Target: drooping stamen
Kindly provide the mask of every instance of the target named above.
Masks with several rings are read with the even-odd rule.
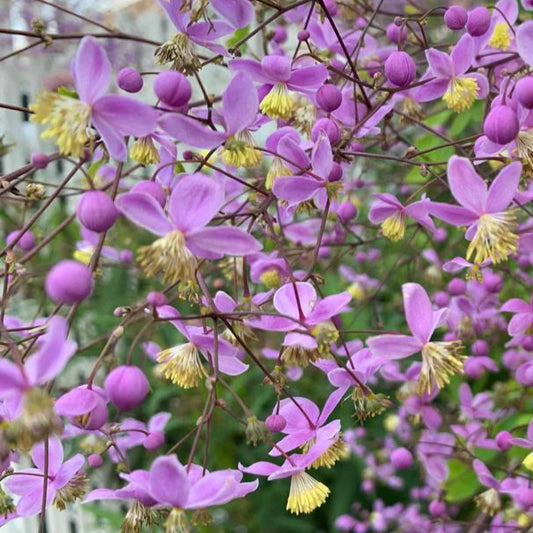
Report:
[[[49,124],[48,128],[41,134],[41,139],[54,139],[61,154],[77,157],[82,157],[87,144],[95,138],[90,126],[91,107],[86,103],[68,96],[46,91],[37,94],[36,103],[30,104],[29,109],[34,112],[30,120],[42,124]]]
[[[516,139],[516,147],[518,155],[522,162],[524,167],[524,174],[528,175],[529,177],[533,177],[533,129],[528,129],[528,130],[519,132],[519,133]]]
[[[122,523],[120,533],[141,533],[143,526],[149,526],[153,525],[157,517],[157,512],[137,501],[135,501],[129,509]]]
[[[186,282],[194,279],[195,270],[197,265],[195,256],[190,252],[186,246],[184,237],[182,233],[178,231],[173,231],[162,237],[150,245],[139,248],[137,258],[140,264],[147,276],[152,277],[156,276],[158,273],[162,273],[164,282],[176,283],[178,281]]]
[[[291,346],[284,346],[281,358],[285,364],[302,367],[307,367],[310,362],[314,362],[323,357],[318,348],[308,348],[298,345]]]
[[[65,510],[67,505],[83,498],[88,490],[89,484],[87,474],[75,474],[64,487],[57,491],[53,503],[58,510]]]
[[[392,241],[396,242],[404,238],[406,228],[405,219],[406,219],[405,215],[402,211],[398,211],[384,220],[381,225],[383,235]]]
[[[496,23],[492,34],[488,42],[489,45],[493,48],[505,51],[509,49],[511,42],[511,35],[509,27],[507,23],[502,21]]]
[[[170,513],[167,518],[164,525],[166,533],[190,533],[191,531],[187,518],[184,511],[182,509],[174,508]]]
[[[246,443],[255,446],[260,442],[266,441],[269,438],[270,434],[264,422],[259,420],[258,420],[256,416],[251,416],[247,418],[247,423],[245,433],[246,439]]]
[[[503,211],[505,212],[490,214],[485,214],[480,217],[477,226],[477,230],[473,238],[468,247],[466,257],[468,261],[475,252],[473,263],[480,264],[489,259],[495,264],[505,261],[511,253],[516,253],[518,248],[518,237],[513,231],[516,227],[516,218],[512,211]]]
[[[293,99],[289,93],[287,86],[283,83],[277,83],[271,90],[262,100],[260,106],[261,111],[268,116],[274,119],[279,119],[288,120],[291,116],[295,107],[295,104]]]
[[[480,508],[483,512],[490,516],[493,516],[501,510],[501,501],[500,496],[496,489],[490,487],[490,489],[482,493],[474,498],[475,502]]]
[[[245,130],[237,133],[237,134],[226,141],[221,152],[222,158],[225,164],[229,166],[249,168],[256,166],[261,162],[262,158],[261,151],[255,148],[256,144],[249,132]]]
[[[161,160],[158,152],[151,137],[148,136],[137,139],[130,150],[130,155],[133,160],[143,165],[157,164]]]
[[[331,446],[325,451],[311,464],[311,468],[317,469],[321,467],[331,468],[333,466],[340,460],[347,458],[349,454],[349,448],[343,438],[342,434],[339,434]],[[307,453],[312,446],[316,441],[315,437],[302,446],[303,453]]]
[[[161,363],[161,369],[164,376],[172,382],[186,389],[192,388],[197,386],[201,378],[207,375],[202,363],[199,352],[197,347],[191,343],[186,343],[161,351],[157,357],[157,361]]]
[[[156,57],[156,64],[162,66],[170,63],[170,67],[175,70],[182,72],[186,75],[192,75],[199,71],[201,67],[201,63],[199,58],[196,54],[190,40],[186,34],[182,33],[178,33],[173,37],[158,48],[155,53]]]
[[[422,366],[418,382],[418,394],[431,393],[435,382],[439,390],[450,382],[450,376],[463,372],[463,364],[466,357],[462,353],[464,347],[462,341],[452,341],[448,342],[430,342],[425,344],[422,348]]]
[[[323,504],[326,500],[330,492],[329,488],[302,470],[291,477],[290,491],[286,507],[287,510],[294,514],[309,513]]]
[[[361,423],[382,413],[388,408],[393,407],[393,403],[389,399],[389,397],[383,394],[366,393],[359,386],[355,386],[352,391],[351,397],[354,403],[355,412],[354,413],[354,417]]]
[[[466,77],[458,77],[452,79],[445,94],[444,94],[443,99],[447,106],[449,108],[457,112],[462,112],[470,108],[477,98],[479,87],[475,79]]]
[[[330,345],[338,340],[339,334],[337,329],[334,324],[330,321],[326,321],[318,324],[313,328],[312,333],[318,345],[318,350],[322,356],[326,356],[331,352]]]
[[[285,165],[282,159],[278,157],[274,157],[274,158],[267,174],[265,181],[265,187],[267,190],[271,190],[275,180],[279,177],[284,176],[290,176],[293,174],[289,168]]]

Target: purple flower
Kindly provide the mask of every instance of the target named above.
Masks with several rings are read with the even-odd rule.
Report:
[[[533,21],[530,20],[523,23],[517,28],[516,33],[516,43],[518,52],[520,56],[530,67],[533,66]]]
[[[22,470],[7,478],[4,483],[9,490],[20,497],[17,506],[17,513],[21,516],[30,516],[38,514],[41,510],[44,488],[44,477],[46,469],[45,465],[47,460],[48,464],[47,472],[48,476],[46,494],[46,507],[53,502],[59,509],[64,509],[66,503],[72,502],[82,497],[85,492],[86,477],[78,473],[84,462],[82,454],[77,454],[63,463],[63,446],[58,438],[50,437],[48,441],[48,458],[45,458],[45,446],[44,442],[34,445],[31,452],[32,460],[36,467]]]
[[[437,342],[431,341],[434,331],[445,320],[447,309],[433,311],[431,302],[423,287],[415,283],[407,283],[402,286],[405,313],[407,322],[413,336],[388,334],[370,338],[366,342],[376,357],[381,357],[387,359],[395,359],[404,358],[421,351],[422,357],[422,364],[418,383],[419,393],[431,393],[435,383],[439,390],[449,383],[451,375],[462,371],[464,358],[461,354],[463,346],[461,341]]]
[[[509,322],[508,327],[508,331],[509,335],[513,336],[521,334],[532,334],[533,318],[533,295],[529,303],[528,303],[518,298],[513,298],[509,300],[501,307],[501,311],[516,313]]]
[[[130,192],[120,195],[116,201],[117,207],[131,220],[138,225],[161,237],[149,246],[141,247],[138,252],[138,258],[147,275],[152,276],[162,272],[164,281],[186,283],[195,278],[196,256],[211,259],[220,258],[224,255],[248,255],[261,249],[260,243],[242,229],[228,226],[206,227],[220,209],[224,201],[224,190],[218,182],[202,174],[198,173],[182,177],[174,188],[169,199],[168,216],[154,197],[145,193]]]
[[[468,159],[453,155],[448,164],[448,180],[452,195],[461,206],[455,206],[444,203],[433,202],[430,207],[430,213],[450,224],[458,226],[469,225],[465,235],[470,241],[466,255],[467,261],[474,254],[474,263],[481,264],[489,259],[495,264],[507,259],[511,253],[516,253],[518,238],[514,231],[516,226],[515,217],[511,211],[507,210],[517,191],[522,169],[521,163],[514,162],[503,168],[488,189],[484,181],[476,172]]]
[[[120,161],[125,161],[127,157],[127,149],[124,137],[131,135],[139,137],[145,136],[155,130],[158,113],[155,109],[132,98],[120,95],[109,95],[105,94],[109,84],[112,66],[104,50],[91,37],[83,37],[73,62],[73,71],[78,99],[62,94],[45,91],[37,95],[36,103],[30,105],[30,109],[35,112],[31,119],[36,122],[49,125],[42,135],[44,139],[55,138],[61,154],[82,157],[86,148],[93,145],[95,137],[90,128],[91,124],[96,128],[112,157]]]
[[[428,80],[415,93],[415,99],[420,102],[431,101],[441,97],[449,108],[457,112],[462,112],[470,108],[476,99],[485,98],[488,93],[488,82],[485,76],[475,72],[466,74],[474,60],[475,51],[473,38],[469,35],[464,34],[453,49],[450,55],[432,48],[426,51],[426,56],[429,66],[428,72],[423,76],[422,80]]]

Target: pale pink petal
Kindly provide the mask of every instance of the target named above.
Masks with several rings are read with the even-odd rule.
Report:
[[[257,252],[263,247],[257,240],[248,233],[239,228],[227,226],[205,227],[186,236],[186,243],[192,243],[196,252],[202,256],[209,257],[210,254],[216,254],[236,256],[245,256]]]
[[[170,232],[174,229],[172,225],[166,216],[159,202],[150,194],[130,192],[118,196],[115,202],[117,208],[128,218],[133,222],[138,225],[157,235],[164,235]]]
[[[296,282],[294,283],[287,283],[277,290],[272,301],[278,313],[299,319],[299,308],[305,316],[309,315],[315,304],[317,297],[315,289],[310,283],[304,282]]]
[[[472,164],[468,159],[456,156],[452,156],[449,161],[447,171],[450,188],[455,199],[462,205],[468,209],[479,214],[483,212],[486,203],[487,193],[487,188],[484,181],[476,172]]]
[[[418,339],[414,337],[405,335],[401,335],[385,334],[367,339],[367,344],[374,356],[383,358],[389,360],[405,358],[418,352],[422,347],[423,343]]]
[[[242,73],[238,73],[230,82],[222,96],[222,101],[224,118],[228,135],[232,135],[249,127],[255,120],[258,110],[258,100],[257,91],[249,77]]]
[[[92,103],[95,99],[104,94],[108,87],[112,68],[111,64],[103,48],[98,44],[94,38],[86,36],[81,41],[74,62],[75,82],[77,91],[81,100],[88,103]]]
[[[512,162],[501,170],[490,186],[487,197],[486,208],[488,213],[497,213],[506,209],[512,201],[517,191],[522,172],[522,164],[519,162]]]
[[[191,146],[208,149],[221,145],[227,137],[226,133],[213,130],[199,121],[179,114],[167,113],[160,118],[158,123],[161,128],[174,138]]]
[[[405,312],[407,322],[412,333],[424,344],[430,340],[434,328],[433,319],[433,311],[431,302],[427,293],[423,287],[416,283],[407,283],[402,285],[402,289]]]

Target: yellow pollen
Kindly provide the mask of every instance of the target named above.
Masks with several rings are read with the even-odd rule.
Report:
[[[330,492],[327,486],[317,480],[305,472],[301,471],[291,477],[290,490],[286,508],[289,511],[294,514],[309,513],[323,504],[326,500]]]
[[[434,382],[440,390],[450,382],[450,376],[463,372],[463,363],[466,358],[462,353],[464,347],[461,341],[452,341],[448,342],[430,342],[425,344],[422,348],[422,366],[418,382],[418,390],[419,394],[428,393],[432,391]]]
[[[226,141],[221,151],[222,159],[226,165],[236,167],[243,167],[247,168],[256,166],[262,161],[262,154],[260,150],[256,149],[256,145],[251,135],[248,131],[242,131],[237,134]]]
[[[511,36],[508,24],[505,22],[501,21],[496,23],[493,33],[488,42],[491,47],[495,49],[499,49],[505,51],[509,49],[511,42]]]
[[[162,271],[164,282],[176,283],[178,281],[186,282],[194,279],[195,270],[197,265],[196,258],[188,249],[185,244],[185,240],[183,234],[178,231],[174,231],[154,241],[151,245],[139,248],[137,258],[140,264],[147,276],[153,277]]]
[[[294,101],[288,90],[286,84],[282,83],[277,83],[271,90],[262,100],[260,106],[261,111],[268,116],[274,119],[279,119],[288,120],[291,116],[295,107]]]
[[[405,221],[405,214],[397,210],[397,212],[385,219],[381,225],[383,235],[389,239],[394,242],[397,242],[404,238],[406,226]]]
[[[291,176],[292,173],[288,167],[284,164],[282,159],[275,157],[273,160],[266,177],[265,183],[265,187],[267,190],[271,190],[275,180],[279,177],[284,176]]]
[[[475,280],[479,282],[483,282],[483,275],[479,265],[475,264],[471,265],[473,266],[466,272],[465,278],[468,280]]]
[[[201,63],[199,58],[195,52],[192,44],[187,35],[183,33],[178,33],[173,37],[158,48],[155,53],[156,59],[156,64],[162,66],[170,63],[170,68],[183,72],[186,75],[192,75],[199,71],[201,67]]]
[[[82,263],[86,265],[88,265],[89,264],[92,257],[94,251],[94,247],[92,246],[88,246],[81,249],[76,250],[73,254],[73,258]]]
[[[463,112],[471,107],[474,102],[477,98],[479,87],[475,79],[466,77],[458,77],[452,79],[445,94],[444,94],[443,99],[447,106],[449,108],[456,112]]]
[[[130,155],[133,160],[143,165],[157,164],[160,160],[160,157],[151,137],[144,137],[136,140],[130,150]]]
[[[55,141],[62,155],[70,155],[76,157],[82,157],[87,144],[95,137],[90,127],[91,107],[86,103],[68,96],[46,91],[37,94],[36,103],[30,104],[29,109],[35,113],[31,116],[31,121],[43,124],[49,124],[48,128],[41,134],[41,138],[46,139],[56,138]]]
[[[532,471],[533,473],[533,452],[532,452],[528,454],[522,462],[523,466],[530,471]]]
[[[313,328],[312,333],[316,340],[318,345],[318,350],[322,355],[326,355],[330,353],[330,344],[335,342],[339,339],[339,334],[337,329],[334,324],[330,321],[326,321],[318,324]]]
[[[161,363],[161,370],[165,378],[185,389],[193,388],[197,386],[201,378],[207,375],[201,361],[197,347],[191,343],[186,343],[161,351],[157,357],[157,361]]]
[[[281,280],[280,272],[276,269],[271,269],[264,272],[260,275],[260,281],[269,289],[276,288],[280,286]]]
[[[480,264],[490,258],[492,263],[496,264],[506,260],[511,253],[516,253],[518,248],[518,237],[514,232],[516,225],[516,218],[511,210],[493,214],[485,214],[480,217],[475,235],[468,247],[466,257],[468,261],[475,252],[474,263]]]

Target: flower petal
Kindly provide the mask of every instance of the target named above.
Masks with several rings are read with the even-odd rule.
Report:
[[[516,43],[518,52],[522,59],[531,67],[533,67],[533,21],[530,20],[523,23],[517,28],[516,33]]]
[[[177,140],[198,148],[211,149],[223,143],[227,137],[227,133],[212,130],[202,123],[192,118],[173,113],[167,113],[159,119],[159,126],[170,135]]]
[[[158,457],[153,463],[150,469],[149,485],[149,489],[152,496],[161,503],[167,504],[173,507],[182,508],[187,504],[190,488],[186,470],[184,466],[180,464],[175,455]]]
[[[423,287],[416,283],[407,283],[402,286],[403,297],[406,319],[412,333],[424,344],[429,341],[434,330],[433,317],[433,310],[431,302],[427,293]]]
[[[258,109],[258,98],[257,91],[249,77],[242,73],[238,73],[230,82],[227,87],[222,96],[223,111],[228,135],[232,135],[243,130],[251,125],[255,120]]]
[[[305,317],[309,315],[315,304],[317,297],[315,289],[310,283],[304,282],[296,282],[294,283],[287,283],[277,290],[273,299],[273,304],[276,310],[281,314],[299,319],[299,308]]]
[[[423,344],[416,338],[411,336],[403,335],[386,334],[367,339],[367,345],[375,356],[390,360],[397,359],[401,359],[417,353],[421,348]]]
[[[456,156],[452,156],[449,161],[447,171],[450,188],[455,199],[463,206],[470,210],[479,214],[483,212],[486,203],[487,195],[487,188],[484,181],[476,172],[472,164],[468,159]]]
[[[172,225],[166,216],[161,206],[154,197],[146,193],[140,193],[132,192],[123,194],[118,196],[115,202],[117,208],[128,218],[133,222],[138,225],[157,235],[164,235],[170,232],[174,229]]]
[[[75,82],[76,88],[81,100],[88,103],[91,103],[100,96],[104,94],[108,87],[112,68],[111,64],[104,49],[98,44],[94,38],[86,36],[81,41],[77,52],[74,61]]]
[[[493,213],[501,212],[507,208],[512,201],[517,191],[521,176],[522,170],[522,164],[517,161],[508,165],[501,170],[490,186],[487,197],[486,208],[488,212]]]
[[[187,246],[190,241],[194,245],[195,253],[202,257],[204,253],[208,258],[211,253],[235,256],[245,256],[261,250],[262,246],[254,237],[239,228],[227,226],[218,226],[216,227],[209,227],[201,229],[187,236]]]

